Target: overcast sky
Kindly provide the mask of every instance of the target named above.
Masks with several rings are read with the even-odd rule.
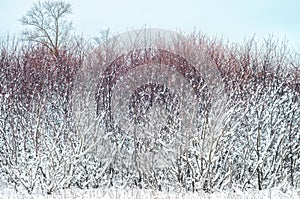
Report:
[[[189,32],[195,29],[212,36],[222,36],[234,42],[240,42],[246,37],[252,37],[255,33],[257,40],[271,35],[280,39],[286,37],[293,46],[300,46],[300,0],[68,0],[73,6],[73,15],[72,17],[77,33],[82,33],[87,37],[95,37],[99,34],[101,30],[109,28],[113,32],[123,32],[134,29],[141,28],[146,25],[148,27],[159,28]],[[23,29],[18,20],[30,8],[35,0],[0,0],[0,35],[3,36],[7,34],[17,34]]]

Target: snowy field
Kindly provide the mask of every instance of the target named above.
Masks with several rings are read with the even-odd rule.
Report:
[[[124,190],[126,189],[91,189],[87,190],[77,189],[64,190],[50,195],[45,195],[37,193],[30,195],[25,192],[16,192],[12,190],[8,189],[2,189],[0,192],[0,199],[94,199],[98,198],[105,199],[197,199],[201,198],[220,199],[257,199],[261,198],[262,199],[266,198],[271,199],[289,199],[291,198],[296,199],[300,199],[300,190],[291,190],[283,191],[279,189],[275,189],[260,191],[252,191],[244,192],[238,191],[234,192],[230,191],[224,192],[217,192],[210,194],[202,192],[192,193],[168,193],[148,190],[132,189]]]

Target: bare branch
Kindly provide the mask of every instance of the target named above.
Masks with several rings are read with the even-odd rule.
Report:
[[[73,12],[72,11],[71,4],[65,2],[60,0],[58,1],[52,1],[48,0],[43,2],[39,1],[33,5],[33,7],[19,20],[23,25],[30,28],[29,30],[25,30],[23,33],[25,40],[31,41],[39,43],[43,43],[47,45],[55,55],[58,55],[58,50],[61,45],[66,41],[72,28],[72,23],[67,20],[66,17]]]

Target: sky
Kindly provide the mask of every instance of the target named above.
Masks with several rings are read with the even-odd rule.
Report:
[[[246,38],[254,37],[259,40],[267,37],[271,35],[276,39],[282,39],[286,38],[291,46],[300,47],[300,0],[66,0],[72,4],[73,12],[71,18],[74,24],[76,32],[90,38],[100,36],[101,30],[109,29],[113,33],[121,33],[130,30],[145,27],[159,28],[177,31],[190,32],[195,30],[200,31],[210,36],[219,36],[234,42],[241,42]],[[24,29],[18,20],[30,9],[36,0],[0,0],[0,37],[10,34],[18,34]]]

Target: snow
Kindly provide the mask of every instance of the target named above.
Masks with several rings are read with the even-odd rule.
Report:
[[[7,65],[3,73],[8,77],[0,81],[0,85],[13,85],[5,90],[8,94],[0,95],[0,198],[233,198],[299,198],[300,178],[300,130],[300,103],[299,92],[288,87],[285,92],[281,92],[281,87],[290,81],[283,76],[282,84],[277,85],[278,79],[260,83],[263,79],[258,72],[256,78],[246,83],[239,79],[241,85],[246,84],[244,88],[239,88],[234,77],[228,76],[228,85],[233,84],[233,88],[223,86],[221,82],[214,81],[214,66],[199,54],[199,61],[212,67],[207,73],[201,73],[207,69],[199,67],[200,76],[191,78],[194,74],[192,68],[177,59],[186,52],[179,48],[176,56],[171,53],[161,54],[163,62],[156,60],[151,64],[139,62],[145,59],[146,50],[137,50],[119,57],[116,53],[102,59],[91,56],[91,64],[95,61],[104,69],[115,55],[117,60],[127,62],[120,65],[115,61],[102,73],[95,72],[93,68],[81,71],[77,81],[69,82],[63,79],[39,78],[40,83],[54,81],[41,90],[21,71],[11,78],[11,66],[23,66],[23,62],[32,63],[22,54],[15,56],[15,62]],[[41,58],[38,67],[58,64],[56,59],[50,62],[37,52],[31,56]],[[25,81],[26,92],[17,83],[19,74]],[[222,63],[230,63],[231,58],[225,56]],[[264,63],[265,56],[256,57]],[[71,60],[60,65],[72,64]],[[194,52],[186,57],[195,57]],[[241,60],[234,64],[240,67]],[[204,45],[196,51],[202,52]],[[136,59],[139,52],[142,59]],[[174,58],[173,62],[168,62],[169,58]],[[228,66],[228,72],[232,72],[232,68]],[[186,193],[186,191],[197,191],[194,193]],[[45,73],[45,77],[53,77]],[[42,71],[37,71],[38,77]],[[32,83],[33,88],[27,88]],[[68,89],[74,89],[70,94]],[[11,190],[8,186],[16,188]],[[46,193],[53,195],[42,195]]]
[[[298,199],[300,196],[300,190],[284,190],[284,191],[279,188],[275,188],[267,190],[259,191],[254,190],[245,192],[239,190],[231,191],[216,192],[212,193],[198,192],[193,193],[179,192],[172,192],[172,193],[141,189],[116,189],[112,188],[106,189],[67,189],[56,192],[51,195],[46,195],[39,193],[34,193],[30,195],[24,191],[16,192],[11,189],[5,188],[0,191],[0,199],[73,199],[77,198],[88,199],[94,199],[98,198],[105,199],[203,199],[209,198],[212,199],[229,199],[233,198],[248,199],[261,199],[265,198],[280,199]]]

